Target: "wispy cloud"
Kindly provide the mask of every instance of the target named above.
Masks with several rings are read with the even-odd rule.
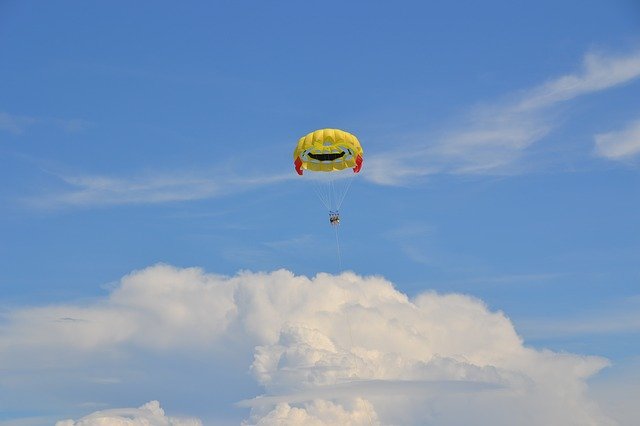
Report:
[[[426,264],[433,264],[435,260],[433,255],[424,246],[424,242],[428,236],[435,234],[435,228],[422,223],[407,223],[383,233],[383,236],[397,245],[408,258],[417,263]]]
[[[533,319],[521,322],[519,327],[524,334],[531,338],[552,338],[583,335],[591,335],[640,333],[640,295],[619,301],[613,305],[604,307],[600,310],[585,313],[582,315],[568,318],[546,319]]]
[[[0,130],[7,131],[14,134],[22,134],[28,126],[33,125],[37,120],[32,117],[12,115],[5,112],[0,112]]]
[[[630,123],[622,130],[599,134],[595,135],[595,154],[601,157],[613,160],[627,160],[640,154],[640,119]]]
[[[0,426],[40,426],[44,425],[53,424],[56,420],[56,418],[52,416],[31,416],[18,419],[0,420]]]
[[[440,173],[461,174],[510,174],[522,172],[523,166],[517,162],[529,147],[549,134],[556,125],[552,114],[555,106],[578,97],[612,88],[629,82],[640,76],[640,50],[625,56],[611,56],[593,53],[586,54],[581,71],[559,77],[511,96],[509,100],[482,105],[473,109],[467,118],[454,129],[444,129],[432,143],[419,142],[400,151],[384,153],[367,158],[367,169],[364,175],[373,182],[392,185],[405,183],[412,178]]]
[[[296,251],[303,247],[310,245],[314,242],[314,237],[310,234],[303,234],[287,239],[264,242],[263,245],[269,248],[277,250],[289,250]]]
[[[20,135],[26,132],[31,127],[38,125],[47,125],[56,127],[68,132],[74,132],[82,130],[88,125],[87,121],[80,119],[66,119],[46,117],[38,117],[10,114],[6,112],[0,112],[0,130],[8,132],[16,135]]]
[[[85,207],[132,204],[143,204],[195,200],[215,197],[283,181],[292,178],[294,174],[270,175],[242,178],[221,174],[203,174],[197,175],[185,173],[181,174],[176,173],[162,175],[158,174],[125,178],[102,176],[58,176],[66,184],[67,188],[44,195],[35,196],[25,199],[28,204],[35,207],[42,208]]]
[[[280,403],[299,403],[322,399],[344,398],[356,394],[366,398],[377,397],[383,397],[391,394],[406,397],[422,395],[446,394],[473,393],[496,390],[504,390],[505,386],[498,383],[466,380],[352,380],[351,381],[334,385],[316,387],[298,391],[294,394],[278,395],[265,395],[238,402],[238,406],[252,408],[273,405]]]
[[[569,100],[579,96],[603,90],[627,83],[640,76],[640,50],[626,56],[611,56],[595,53],[590,53],[585,56],[583,63],[583,68],[581,72],[560,77],[543,84],[527,92],[521,101],[517,104],[516,109],[525,111],[534,110],[551,106],[559,102]]]

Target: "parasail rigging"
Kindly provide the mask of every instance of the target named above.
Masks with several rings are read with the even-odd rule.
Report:
[[[363,164],[363,150],[356,136],[343,130],[326,128],[314,131],[300,138],[293,154],[295,170],[301,176],[307,171],[306,177],[313,181],[315,192],[328,211],[329,215],[329,221],[335,232],[338,262],[339,268],[342,269],[338,231],[340,220],[339,209],[347,194],[355,176],[360,172]],[[346,311],[350,342],[353,348],[353,340],[348,310]],[[354,361],[357,365],[357,359],[354,354]],[[371,417],[368,421],[371,425]]]
[[[363,150],[356,136],[343,130],[327,128],[314,131],[300,138],[293,154],[295,170],[300,176],[304,175],[305,171],[309,172],[306,176],[313,184],[314,191],[329,213],[329,223],[335,229],[339,263],[341,268],[340,252],[337,229],[340,223],[340,215],[339,210],[350,188],[354,178],[361,170],[363,163]]]

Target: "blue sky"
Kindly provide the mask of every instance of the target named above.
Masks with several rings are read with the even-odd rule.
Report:
[[[181,268],[197,266],[212,274],[232,275],[241,270],[270,272],[282,268],[306,276],[337,271],[333,236],[324,209],[307,183],[293,172],[291,154],[298,137],[320,127],[338,127],[357,134],[365,150],[365,164],[342,208],[341,242],[343,266],[361,276],[379,275],[391,281],[397,290],[412,297],[426,291],[467,294],[483,301],[491,311],[503,311],[529,347],[608,358],[613,365],[590,380],[609,383],[625,371],[640,375],[640,230],[638,219],[640,208],[640,6],[633,0],[506,2],[322,2],[321,6],[303,2],[112,2],[108,3],[7,1],[0,3],[0,226],[0,298],[3,311],[101,300],[129,273],[161,263]],[[27,406],[0,419],[55,412],[59,419],[83,413],[70,399],[56,409]],[[109,406],[139,406],[147,400],[124,401],[103,397]],[[173,402],[180,412],[194,407]]]

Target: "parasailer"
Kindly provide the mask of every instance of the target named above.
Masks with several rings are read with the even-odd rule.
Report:
[[[329,221],[331,225],[335,226],[339,225],[340,221],[340,217],[338,212],[337,211],[333,212],[333,211],[329,213]]]
[[[300,175],[304,175],[305,170],[312,173],[308,177],[314,184],[314,188],[318,196],[329,212],[329,221],[332,226],[337,226],[340,222],[339,209],[348,191],[354,176],[360,172],[363,164],[363,150],[356,136],[343,130],[327,128],[314,131],[300,138],[293,154],[295,170]],[[350,168],[354,173],[348,173]]]

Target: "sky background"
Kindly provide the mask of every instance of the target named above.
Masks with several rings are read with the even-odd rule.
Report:
[[[622,381],[640,377],[640,80],[640,3],[633,0],[493,1],[483,2],[266,2],[228,1],[180,3],[0,1],[0,180],[0,308],[7,316],[36,307],[101,303],[127,274],[161,263],[180,268],[199,267],[208,273],[232,276],[239,271],[271,272],[282,268],[302,276],[338,272],[334,238],[323,207],[306,181],[294,174],[291,155],[298,138],[314,129],[338,127],[358,135],[365,152],[365,163],[342,207],[340,233],[343,268],[362,276],[381,276],[409,298],[428,291],[465,294],[483,301],[491,312],[504,312],[527,347],[607,358],[612,365],[590,379],[593,394],[604,402],[607,386],[623,389]],[[0,408],[0,424],[28,417],[78,418],[96,410],[82,406],[76,395],[45,406],[36,402]],[[112,390],[100,396],[108,408],[139,406],[153,398],[142,383],[119,399]],[[250,377],[241,377],[236,392],[219,405],[240,419],[247,417],[232,403],[254,396]],[[162,405],[206,420],[204,405],[168,393]],[[133,365],[143,365],[145,357],[137,352]],[[44,384],[24,385],[25,395]],[[213,376],[226,374],[211,366]]]

